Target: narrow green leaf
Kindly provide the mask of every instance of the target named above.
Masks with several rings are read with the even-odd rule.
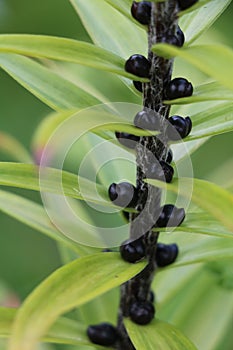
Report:
[[[108,3],[115,9],[131,20],[134,23],[140,26],[141,26],[139,22],[135,20],[135,22],[131,14],[131,9],[132,1],[130,0],[104,0]]]
[[[161,181],[149,179],[146,181],[151,184],[168,190],[188,198],[192,197],[192,201],[205,211],[212,215],[216,219],[220,222],[232,232],[233,230],[233,196],[231,193],[215,184],[204,180],[188,178],[181,178],[177,179],[174,179],[172,184],[167,184]],[[190,193],[190,189],[193,188],[191,195]]]
[[[134,24],[136,24],[141,27],[140,23],[137,21],[133,19],[131,12],[132,1],[130,0],[104,0],[108,3],[114,8],[131,20]],[[163,2],[166,0],[153,0],[153,2]],[[145,28],[146,30],[146,25]],[[209,1],[211,0],[207,0]]]
[[[174,160],[175,162],[179,162],[186,157],[187,157],[187,153],[189,156],[201,147],[209,138],[210,137],[205,137],[207,138],[202,138],[191,141],[186,141],[185,144],[185,148],[182,143],[173,144],[171,148],[172,148],[174,155]]]
[[[31,59],[19,55],[0,53],[0,66],[19,83],[42,101],[53,109],[58,110],[85,108],[91,105],[99,104],[98,100],[87,93],[74,84],[54,73],[45,67]]]
[[[180,245],[179,239],[173,237],[173,243],[175,240],[180,248],[180,253],[175,263],[166,267],[169,269],[193,264],[210,262],[224,260],[233,260],[233,243],[232,239],[211,237],[207,237],[204,239],[199,239],[198,241],[194,242],[187,240],[186,244],[184,241]],[[183,239],[181,236],[181,243]]]
[[[193,126],[191,134],[187,137],[186,141],[194,140],[200,138],[216,135],[223,133],[228,132],[233,130],[233,121],[232,114],[233,102],[226,102],[213,107],[202,111],[196,114],[192,115]]]
[[[146,37],[147,35],[145,30],[132,22],[132,18],[127,18],[126,13],[129,14],[131,5],[128,0],[126,1],[113,1],[115,8],[118,4],[118,10],[123,8],[124,15],[118,11],[105,1],[93,0],[69,0],[77,12],[91,38],[95,44],[119,55],[126,58],[135,53],[135,48],[139,54],[144,54],[147,50],[147,41]],[[119,6],[120,2],[124,5]]]
[[[78,177],[74,174],[52,168],[43,169],[43,171],[46,171],[47,178],[42,181],[42,183],[39,183],[39,167],[29,164],[16,163],[0,162],[0,185],[7,186],[29,189],[31,190],[62,194],[72,198],[83,199],[82,195],[79,190],[78,181]],[[97,187],[98,191],[101,195],[107,199],[106,190],[102,186],[95,184],[90,181],[86,179],[82,178],[82,184],[87,192],[85,192],[85,199],[91,202],[94,202],[103,205],[111,205],[111,204],[99,199],[93,195],[93,188]]]
[[[78,322],[65,318],[59,318],[49,330],[42,340],[44,342],[61,344],[78,345],[94,346],[95,349],[106,349],[100,346],[91,344],[87,337],[86,332],[86,327],[82,324]],[[13,308],[6,308],[0,307],[0,338],[9,338],[11,335],[13,323],[16,316],[18,310]]]
[[[213,0],[209,1],[203,6],[190,13],[184,12],[180,14],[184,16],[182,16],[179,22],[182,29],[185,33],[186,41],[186,45],[188,45],[198,38],[201,34],[209,28],[222,13],[227,7],[231,2],[231,0]],[[198,4],[201,4],[200,0]],[[192,8],[189,9],[192,10]]]
[[[233,72],[231,68],[232,66],[233,54],[233,50],[225,46],[221,45],[202,45],[186,47],[180,49],[174,46],[166,44],[157,44],[153,46],[153,51],[159,55],[164,56],[177,56],[183,59],[191,64],[212,78],[218,81],[224,86],[229,89],[233,90]]]
[[[209,101],[217,101],[217,100],[221,101],[225,100],[226,101],[232,101],[233,99],[233,95],[232,91],[225,88],[220,84],[217,82],[210,82],[212,83],[208,83],[200,85],[195,87],[193,95],[189,97],[171,100],[169,100],[163,101],[167,104],[172,104],[172,105],[176,104],[179,105],[195,103]]]
[[[227,330],[231,335],[232,321],[232,312],[233,306],[232,291],[223,290],[220,286],[209,286],[209,290],[198,300],[198,308],[194,306],[191,318],[189,312],[184,319],[182,326],[186,334],[190,334],[194,340],[195,338],[198,349],[212,350],[215,349],[219,349],[223,350],[227,349],[231,349],[231,347],[217,347],[226,335]],[[197,322],[197,320],[205,320],[205,322]],[[206,334],[212,334],[209,338]],[[218,322],[216,326],[216,318]],[[210,309],[211,311],[211,318],[210,315]]]
[[[82,42],[76,40],[57,37],[36,35],[26,35],[12,34],[8,35],[2,34],[0,37],[0,52],[21,54],[32,57],[43,58],[76,63],[83,65],[118,74],[128,78],[143,81],[148,81],[144,78],[140,78],[126,72],[124,68],[125,60],[119,56],[109,51],[86,42]]]
[[[167,323],[157,320],[155,320],[146,326],[139,326],[125,318],[125,323],[127,331],[136,349],[145,350],[197,350],[191,341],[187,338],[177,329],[173,326]]]
[[[182,232],[196,234],[200,234],[225,238],[233,238],[233,232],[230,232],[223,227],[217,220],[215,220],[207,214],[205,214],[201,212],[196,212],[194,213],[188,213],[185,218],[184,222],[179,226],[175,228],[176,233],[177,232]],[[160,230],[163,232],[169,232],[172,230],[168,228],[165,228]]]
[[[145,266],[144,262],[136,264],[129,264],[125,262],[115,253],[111,253],[105,254],[101,253],[79,259],[57,270],[36,288],[32,294],[28,297],[17,314],[16,320],[13,329],[13,333],[10,342],[9,350],[32,350],[41,337],[43,337],[51,326],[60,315],[68,311],[89,301],[115,287],[120,285],[141,271]]]
[[[53,239],[71,249],[77,253],[81,256],[85,255],[86,253],[85,247],[79,245],[69,239],[58,230],[51,222],[48,217],[44,208],[40,205],[22,197],[11,193],[0,190],[0,210],[6,214],[39,231],[45,234],[49,237]]]
[[[154,135],[158,132],[151,132],[134,127],[124,114],[124,119],[120,116],[123,112],[121,114],[120,107],[118,113],[111,111],[111,105],[100,105],[95,108],[81,111],[75,114],[71,111],[68,111],[60,113],[50,113],[41,123],[33,136],[32,143],[34,154],[37,160],[40,160],[44,148],[52,134],[56,131],[48,147],[54,148],[53,143],[54,142],[59,139],[59,144],[61,140],[60,134],[64,134],[62,128],[68,127],[68,123],[71,123],[69,137],[71,141],[72,135],[75,129],[74,141],[76,141],[89,131],[95,133],[101,137],[111,141],[115,140],[115,136],[112,133],[111,136],[105,134],[103,130],[122,131],[141,136],[146,135]],[[132,105],[129,104],[128,114],[131,114]],[[118,108],[118,104],[112,103],[112,111],[114,107]],[[124,103],[124,110],[127,105]],[[109,108],[110,112],[105,111]],[[63,123],[67,120],[67,124]],[[78,126],[76,131],[76,125]],[[116,144],[120,147],[118,143]]]
[[[9,155],[18,161],[28,163],[32,163],[33,161],[29,153],[25,147],[16,139],[12,136],[4,132],[0,131],[0,151],[5,153]]]

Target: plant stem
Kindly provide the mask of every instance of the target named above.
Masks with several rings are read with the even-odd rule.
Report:
[[[159,137],[142,137],[136,149],[137,175],[137,187],[139,195],[139,200],[136,208],[140,215],[132,214],[130,218],[131,223],[130,238],[135,239],[144,234],[144,238],[147,250],[146,257],[149,263],[142,272],[132,279],[121,286],[121,297],[118,324],[118,329],[121,336],[121,339],[117,345],[117,349],[122,350],[135,350],[135,349],[128,336],[123,323],[123,318],[129,316],[129,310],[130,304],[136,300],[144,301],[148,300],[152,281],[154,277],[157,267],[155,258],[156,252],[156,248],[159,232],[153,232],[151,229],[155,223],[156,213],[159,211],[161,203],[161,189],[149,185],[144,181],[147,170],[151,165],[151,156],[159,160],[165,160],[168,152],[168,146],[167,144],[165,122],[169,115],[170,109],[170,105],[163,105],[163,93],[165,85],[171,80],[173,61],[156,56],[151,50],[152,46],[156,43],[163,41],[168,33],[175,35],[177,28],[177,18],[178,8],[176,0],[168,0],[164,2],[158,3],[152,2],[152,9],[151,22],[148,29],[148,41],[149,47],[148,54],[148,58],[151,63],[151,78],[149,83],[144,84],[143,89],[143,102],[144,108],[148,108],[159,113],[161,124],[164,126],[163,131]]]

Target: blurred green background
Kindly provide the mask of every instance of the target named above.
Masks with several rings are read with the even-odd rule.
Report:
[[[1,231],[0,238],[0,280],[22,300],[35,286],[60,264],[59,255],[55,244],[48,238],[1,213],[0,214]],[[0,0],[0,33],[24,33],[53,35],[88,40],[89,38],[68,0],[43,0],[39,1],[23,0]],[[24,89],[4,72],[0,69],[0,102],[1,106],[0,125],[0,130],[13,135],[29,149],[31,137],[38,124],[50,110],[36,98]],[[223,164],[232,158],[231,142],[233,134],[231,133],[212,138],[192,156],[193,163],[196,177],[209,178],[217,165]],[[212,29],[205,36],[203,40],[208,41],[208,35],[218,32],[218,41],[233,46],[233,37],[230,28],[232,21],[232,15],[233,5],[231,5],[225,13],[218,20]],[[39,195],[24,191],[24,195],[39,201]],[[11,159],[2,153],[0,148],[0,160],[12,161]],[[0,290],[0,297],[4,292]],[[23,192],[14,190],[14,192]]]

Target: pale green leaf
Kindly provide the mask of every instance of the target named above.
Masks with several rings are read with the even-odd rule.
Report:
[[[10,343],[9,350],[32,350],[41,337],[43,337],[51,326],[60,315],[68,311],[89,301],[115,287],[120,285],[140,272],[145,267],[145,263],[129,264],[123,261],[118,254],[114,253],[106,254],[102,253],[79,259],[57,270],[36,288],[25,301],[18,313],[16,319],[13,329],[13,334]]]
[[[125,323],[128,334],[136,349],[145,350],[197,350],[193,343],[187,338],[177,329],[173,326],[167,323],[157,320],[155,320],[148,325],[144,326],[140,326],[132,322],[125,318],[124,324]]]
[[[175,228],[175,231],[178,232],[192,233],[218,237],[227,238],[233,238],[233,232],[230,232],[223,227],[218,221],[213,219],[213,217],[212,217],[207,214],[200,212],[196,212],[194,213],[188,213],[185,218],[184,222],[179,226]],[[168,228],[163,228],[160,232],[169,232],[172,230]]]
[[[181,143],[173,144],[172,147],[171,146],[174,156],[174,160],[176,163],[182,161],[188,154],[189,156],[192,154],[200,148],[204,143],[208,141],[209,138],[207,136],[206,138],[202,138],[191,141],[187,141],[185,142],[185,146],[184,148],[184,144]]]
[[[28,163],[32,163],[33,161],[29,153],[25,147],[16,139],[12,136],[4,132],[0,131],[0,151],[3,152],[12,157],[16,160],[22,162]]]
[[[196,241],[188,240],[185,242],[184,235],[186,233],[180,233],[180,236],[173,237],[172,242],[176,242],[180,248],[180,251],[177,259],[174,264],[169,265],[167,268],[170,269],[178,267],[183,266],[200,263],[204,263],[223,260],[233,260],[233,243],[232,239],[211,237],[207,237]],[[166,238],[164,241],[166,242]]]
[[[116,102],[120,101],[123,102],[130,102],[132,103],[141,104],[141,95],[133,86],[132,82],[127,79],[119,79],[119,76],[108,72],[104,72],[104,84],[103,81],[103,71],[82,65],[66,62],[46,60],[43,60],[43,62],[47,67],[80,87],[103,103]],[[111,86],[111,89],[108,88]]]
[[[186,141],[194,140],[200,138],[216,135],[223,133],[228,132],[233,130],[233,117],[232,112],[233,106],[233,102],[226,102],[211,108],[209,108],[191,116],[193,124],[193,127],[191,133],[185,140]]]
[[[99,46],[111,51],[125,58],[125,59],[136,52],[144,55],[147,51],[147,36],[146,31],[133,23],[131,17],[130,19],[116,10],[105,1],[93,0],[70,0],[71,4],[74,6],[93,42]],[[123,2],[124,12],[129,12],[131,5],[128,0]],[[119,0],[116,4],[114,0],[115,6],[119,5]],[[130,8],[127,10],[127,5]]]
[[[139,22],[133,19],[132,15],[131,14],[131,9],[132,1],[130,0],[106,0],[104,1],[110,4],[110,5],[125,16],[130,19],[133,23],[138,25],[141,26]]]
[[[19,55],[0,53],[0,66],[19,83],[42,101],[53,109],[58,110],[85,108],[91,105],[94,105],[100,103],[97,99],[87,93],[74,84],[54,73],[45,67],[31,59]]]
[[[225,88],[220,84],[216,82],[212,82],[204,84],[195,87],[194,92],[192,96],[178,99],[163,101],[167,104],[172,104],[172,105],[176,104],[179,105],[195,103],[209,101],[217,101],[217,100],[221,101],[225,100],[226,101],[232,101],[233,99],[233,93],[232,91]]]
[[[0,210],[6,214],[39,231],[45,234],[49,237],[64,245],[77,253],[81,256],[85,255],[86,253],[85,247],[77,244],[69,239],[58,230],[51,222],[48,217],[44,208],[40,205],[30,200],[26,199],[21,196],[0,190]]]
[[[40,184],[39,181],[39,167],[30,164],[16,163],[0,162],[0,185],[22,188],[33,190],[59,194],[78,199],[83,199],[81,192],[79,190],[78,181],[78,177],[74,174],[63,171],[53,168],[42,169],[46,172],[46,179],[44,178]],[[97,203],[103,205],[112,205],[108,202],[95,197],[93,188],[97,187],[99,193],[107,200],[106,190],[101,185],[95,184],[86,179],[82,179],[82,184],[86,190],[85,195],[85,199],[88,201]]]
[[[166,44],[157,44],[153,46],[153,51],[159,55],[169,57],[173,56],[177,56],[183,59],[191,64],[212,78],[218,81],[224,86],[229,89],[233,90],[233,73],[232,69],[233,51],[229,48],[225,46],[221,45],[201,45],[186,47],[180,49],[174,46]]]
[[[218,18],[231,2],[231,0],[212,0],[207,2],[204,6],[202,6],[191,13],[183,12],[184,15],[180,19],[179,23],[182,29],[185,33],[186,41],[186,45],[188,45],[196,39],[213,24],[216,19]],[[189,9],[192,10],[192,8]]]
[[[148,81],[144,78],[140,78],[126,72],[124,68],[125,63],[125,59],[111,52],[92,44],[71,39],[57,37],[36,35],[2,34],[0,37],[0,52],[20,54],[32,57],[53,59],[54,60],[77,63],[83,65],[118,74],[131,79],[135,79],[141,81]]]
[[[104,133],[105,130],[120,131],[128,132],[128,133],[141,136],[146,135],[154,135],[158,132],[151,132],[137,128],[130,124],[129,119],[132,118],[133,113],[140,108],[140,106],[123,103],[108,105],[100,105],[92,109],[81,111],[76,114],[72,112],[53,113],[48,115],[41,123],[34,134],[32,141],[32,146],[36,159],[40,159],[43,149],[51,135],[56,131],[56,133],[52,136],[55,141],[50,140],[51,148],[54,148],[53,143],[54,142],[59,139],[59,143],[61,143],[61,135],[63,136],[66,125],[70,128],[68,138],[70,141],[72,138],[73,132],[75,132],[73,142],[77,141],[84,134],[88,131],[92,131],[104,138],[111,141],[115,140],[115,136],[113,134],[110,136]]]
[[[217,237],[213,237],[205,235],[199,235],[194,232],[185,232],[185,230],[178,230],[169,234],[161,232],[161,241],[166,244],[176,243],[179,248],[179,252],[178,257],[174,263],[164,268],[159,269],[160,272],[178,267],[182,267],[195,264],[203,263],[207,263],[215,261],[225,261],[233,259],[233,238]]]
[[[232,232],[233,232],[233,196],[231,193],[215,184],[204,180],[188,178],[181,178],[177,179],[174,179],[171,184],[167,184],[161,181],[149,179],[146,181],[151,184],[168,190],[178,194],[187,198],[191,198],[193,202],[220,222]],[[192,193],[189,192],[192,190]]]
[[[86,332],[86,327],[82,324],[78,322],[71,320],[67,318],[59,318],[49,330],[42,340],[44,342],[62,344],[77,345],[85,345],[89,346],[92,345],[96,349],[104,349],[103,347],[91,344],[87,337]],[[0,338],[9,338],[11,335],[13,323],[15,318],[17,314],[18,309],[10,308],[6,308],[0,307]]]

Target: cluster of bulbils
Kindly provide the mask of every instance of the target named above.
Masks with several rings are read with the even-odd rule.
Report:
[[[114,183],[109,186],[109,198],[114,204],[124,208],[133,208],[137,205],[138,197],[137,189],[131,183],[123,182],[118,184]],[[87,334],[89,338],[93,343],[104,346],[111,346],[115,344],[120,336],[117,330],[113,325],[107,323],[103,323],[98,325],[92,325],[88,327]],[[133,322],[142,325],[148,324],[154,318],[155,310],[153,303],[155,295],[151,292],[147,301],[135,301],[130,305],[129,316]],[[169,204],[163,206],[160,211],[160,215],[154,225],[155,228],[172,227],[177,227],[182,223],[185,217],[185,212],[183,208],[178,208],[173,205]],[[184,118],[180,116],[175,115],[168,118],[168,125],[166,131],[166,136],[169,141],[175,141],[188,136],[192,128],[192,123],[189,117]],[[128,262],[135,263],[146,257],[146,248],[143,236],[135,240],[128,240],[123,243],[120,248],[121,257]],[[179,77],[170,81],[165,88],[163,99],[170,100],[191,96],[193,92],[193,88],[191,83],[185,79]],[[170,183],[173,177],[174,171],[170,164],[173,158],[172,150],[169,150],[166,161],[152,163],[150,168],[146,174],[146,177],[163,181]],[[150,78],[151,64],[147,58],[138,54],[134,54],[125,62],[125,70],[130,73],[143,78]],[[157,113],[146,108],[137,114],[134,119],[134,125],[139,128],[148,130],[161,131],[160,119]],[[175,244],[167,244],[157,243],[156,254],[156,263],[158,267],[164,267],[174,262],[178,255],[178,246]],[[151,1],[143,1],[139,2],[133,1],[131,9],[132,16],[139,22],[144,25],[149,25],[151,17]],[[122,132],[115,132],[117,140],[126,147],[134,149],[141,137]],[[168,31],[165,36],[160,41],[181,47],[183,46],[185,40],[184,35],[179,26],[175,36]],[[180,10],[184,10],[195,4],[199,0],[177,0]],[[135,88],[142,93],[143,90],[143,83],[137,81],[133,81]],[[128,219],[129,217],[128,213],[123,211],[124,216]]]

